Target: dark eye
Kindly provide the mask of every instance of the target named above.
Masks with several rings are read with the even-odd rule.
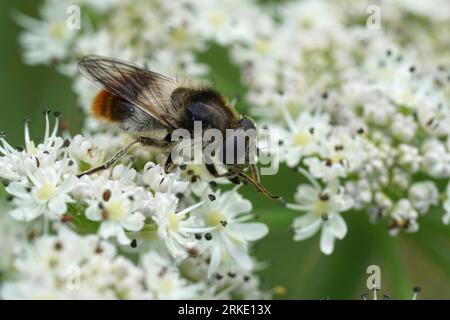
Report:
[[[254,124],[253,121],[250,120],[246,118],[242,118],[244,119],[240,120],[240,125],[239,127],[245,130],[254,129],[256,129]]]

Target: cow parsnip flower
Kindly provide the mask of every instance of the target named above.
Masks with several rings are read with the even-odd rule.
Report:
[[[25,150],[14,149],[1,136],[0,176],[9,183],[8,192],[19,191],[12,201],[18,217],[30,219],[44,215],[55,228],[63,221],[76,229],[94,223],[93,233],[98,231],[105,237],[115,236],[124,244],[129,244],[149,272],[137,271],[153,282],[145,297],[184,298],[206,297],[233,298],[238,292],[247,297],[249,289],[259,295],[257,279],[241,286],[232,279],[254,278],[255,263],[249,252],[249,244],[268,233],[264,225],[247,221],[252,204],[240,197],[236,190],[222,193],[209,190],[207,184],[179,172],[167,175],[158,163],[162,154],[137,148],[130,153],[136,161],[123,160],[123,164],[91,177],[74,180],[74,189],[62,187],[83,167],[92,166],[105,155],[111,155],[127,141],[115,130],[106,130],[89,116],[90,104],[96,88],[76,73],[76,63],[84,54],[98,54],[128,60],[166,74],[186,73],[191,76],[208,76],[209,66],[198,57],[214,43],[222,46],[241,73],[241,79],[247,90],[245,97],[249,112],[268,127],[280,129],[276,136],[280,152],[277,158],[300,173],[295,178],[308,177],[310,185],[299,185],[295,203],[287,206],[305,213],[293,220],[294,240],[306,239],[321,230],[320,249],[328,255],[333,251],[335,239],[343,239],[348,231],[343,217],[348,209],[367,213],[373,222],[386,218],[390,234],[420,231],[420,218],[437,208],[443,212],[443,223],[450,222],[450,191],[446,181],[450,176],[450,133],[447,125],[450,120],[450,84],[448,60],[450,10],[448,1],[440,0],[426,2],[396,1],[378,4],[382,11],[382,27],[375,30],[366,24],[370,1],[296,1],[268,6],[255,1],[227,0],[212,4],[207,1],[179,0],[176,6],[167,1],[104,1],[101,6],[84,0],[64,1],[45,0],[39,19],[20,17],[19,21],[26,29],[21,38],[25,61],[32,64],[54,64],[59,72],[74,78],[74,89],[87,116],[82,135],[65,141],[48,128],[44,141],[36,146],[30,139],[27,126]],[[62,29],[61,8],[73,3],[89,13],[89,27],[80,32]],[[61,188],[61,198],[50,192],[37,192],[47,182],[55,188]],[[183,271],[197,279],[197,285],[185,280]],[[166,277],[156,275],[173,262]],[[31,190],[31,196],[22,192],[23,185]],[[25,204],[33,207],[36,212],[22,209]],[[41,291],[55,293],[51,285]],[[111,197],[104,197],[106,189],[111,191]],[[44,171],[54,178],[39,176]],[[409,30],[393,33],[388,30]]]
[[[250,212],[252,208],[251,202],[245,199],[235,190],[228,191],[223,193],[219,192],[213,193],[207,188],[203,194],[204,204],[194,211],[194,216],[201,218],[209,229],[207,233],[198,235],[206,245],[211,255],[211,259],[208,271],[208,276],[213,275],[219,268],[222,264],[233,266],[234,264],[245,270],[250,270],[254,267],[252,259],[248,256],[248,250],[249,242],[258,240],[264,237],[268,232],[268,228],[265,224],[258,222],[247,222],[252,216]]]
[[[333,183],[329,185],[325,188],[321,188],[317,181],[310,177],[311,184],[302,184],[298,186],[295,198],[296,203],[288,204],[287,207],[294,210],[305,212],[304,215],[294,219],[292,227],[294,234],[294,241],[300,241],[309,238],[321,230],[320,245],[321,251],[326,254],[330,254],[333,252],[335,239],[343,239],[347,232],[347,226],[340,213],[351,209],[354,201],[344,193],[344,189]]]

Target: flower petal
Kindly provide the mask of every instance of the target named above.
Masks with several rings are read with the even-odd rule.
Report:
[[[257,222],[252,222],[254,223],[246,223],[234,224],[229,227],[231,231],[236,233],[241,237],[248,241],[254,241],[262,238],[267,234],[269,230],[267,226],[265,224]]]
[[[320,241],[320,248],[323,253],[327,255],[329,255],[333,252],[334,248],[334,243],[335,239],[334,235],[330,232],[329,228],[326,227],[322,228],[322,229]]]
[[[345,236],[347,232],[347,226],[345,221],[342,217],[342,216],[338,214],[333,214],[330,218],[327,223],[329,225],[330,229],[329,229],[332,234],[337,238],[342,240]]]
[[[138,231],[142,229],[144,225],[144,222],[145,218],[143,214],[139,212],[135,212],[132,214],[128,214],[126,218],[121,222],[122,226],[127,230],[134,231]]]

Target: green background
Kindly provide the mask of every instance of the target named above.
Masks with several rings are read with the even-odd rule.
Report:
[[[327,297],[334,299],[359,299],[361,293],[366,292],[366,268],[373,264],[380,266],[382,275],[382,292],[394,299],[411,299],[413,286],[419,286],[423,289],[419,299],[450,299],[450,229],[441,222],[442,210],[436,210],[419,219],[420,231],[414,234],[402,234],[393,238],[388,235],[385,221],[371,224],[365,212],[348,212],[343,215],[350,229],[344,240],[336,242],[336,247],[332,256],[324,256],[319,249],[319,235],[302,242],[294,242],[288,230],[292,220],[298,213],[288,210],[256,193],[251,187],[242,187],[241,191],[251,200],[261,220],[270,226],[270,234],[256,245],[255,252],[259,260],[267,262],[269,266],[260,272],[266,290],[282,285],[287,293],[275,297],[291,299],[319,299]],[[0,32],[2,43],[0,53],[0,130],[8,133],[8,141],[14,145],[23,145],[23,119],[30,117],[32,137],[41,137],[43,133],[43,120],[42,109],[46,107],[63,112],[63,118],[69,120],[71,133],[76,133],[80,127],[82,114],[77,108],[76,98],[71,88],[71,81],[49,66],[27,66],[22,63],[21,51],[17,38],[21,29],[12,19],[13,14],[18,11],[36,17],[40,1],[0,1]],[[225,52],[221,48],[213,47],[199,58],[212,66],[211,77],[217,88],[230,96],[246,91],[239,83],[239,70],[231,65]],[[300,176],[283,167],[277,176],[263,176],[263,182],[272,193],[279,194],[290,200],[300,180]],[[240,111],[245,110],[244,106],[240,105]]]

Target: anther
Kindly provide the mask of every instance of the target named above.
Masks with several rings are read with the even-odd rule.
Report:
[[[54,246],[54,248],[57,252],[58,251],[62,250],[63,247],[61,242],[57,241]]]
[[[108,189],[104,191],[102,196],[104,201],[109,201],[109,200],[111,197],[111,191]]]
[[[52,111],[48,108],[44,108],[43,110],[43,114],[46,115],[47,115]]]
[[[330,198],[328,194],[326,193],[322,193],[319,195],[319,199],[322,201],[328,201]]]
[[[216,200],[216,196],[213,194],[208,194],[208,197],[210,201],[215,201]]]
[[[137,247],[137,243],[136,239],[133,239],[130,244],[130,245],[132,248],[136,248]]]
[[[210,241],[212,238],[212,234],[210,233],[206,233],[204,236],[206,240]]]
[[[178,192],[177,194],[176,192],[176,196],[178,199],[182,199],[184,196],[184,194],[180,192]]]
[[[59,118],[61,116],[61,112],[57,111],[53,112],[53,115],[57,118]]]
[[[65,139],[63,143],[63,147],[66,147],[70,146],[70,142],[71,143],[69,139]]]
[[[196,240],[200,240],[202,237],[202,235],[198,233],[194,234],[194,236]]]

